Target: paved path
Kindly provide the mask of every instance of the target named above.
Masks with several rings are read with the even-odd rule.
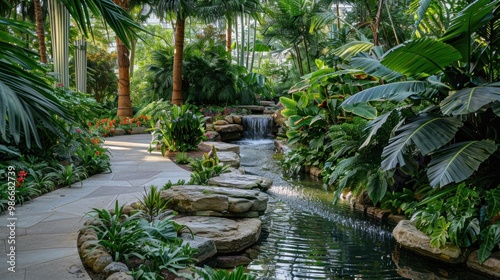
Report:
[[[80,260],[76,246],[77,234],[83,223],[82,217],[93,208],[112,208],[114,201],[118,200],[120,204],[136,201],[146,187],[153,185],[161,187],[170,180],[174,183],[181,179],[189,180],[190,173],[179,167],[167,158],[162,157],[159,152],[147,153],[151,137],[149,134],[141,134],[106,138],[105,145],[112,153],[111,161],[112,173],[95,175],[83,181],[83,187],[78,183],[73,184],[72,188],[62,188],[46,194],[20,206],[16,206],[15,265],[15,273],[8,270],[9,265],[6,260],[12,245],[8,244],[8,238],[10,231],[7,225],[11,222],[5,213],[0,215],[0,243],[4,249],[0,254],[0,280],[55,280],[90,279]]]

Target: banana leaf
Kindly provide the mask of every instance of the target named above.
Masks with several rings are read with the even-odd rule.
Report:
[[[409,151],[410,145],[415,145],[423,155],[425,155],[441,147],[450,141],[458,130],[464,123],[454,118],[429,115],[424,115],[416,118],[407,123],[396,130],[396,135],[389,140],[389,145],[385,147],[382,153],[383,160],[381,165],[383,170],[390,170],[398,166],[403,166],[406,164],[403,155]]]
[[[488,140],[483,140],[479,141],[475,141],[461,142],[440,150],[432,155],[432,159],[428,166],[427,174],[431,186],[436,187],[442,187],[453,182],[457,183],[463,181],[468,178],[479,168],[480,164],[490,157],[497,149],[497,146],[494,141]]]
[[[480,109],[489,104],[494,103],[500,104],[500,87],[476,87],[472,88],[466,88],[456,92],[441,101],[440,105],[442,113],[446,115],[454,115],[452,116],[467,114],[476,112]]]

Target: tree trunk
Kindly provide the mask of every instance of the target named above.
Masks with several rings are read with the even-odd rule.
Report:
[[[182,76],[184,39],[185,19],[179,17],[176,19],[175,40],[175,46],[173,68],[173,85],[172,100],[172,104],[179,105],[183,105],[182,84]]]
[[[118,65],[118,106],[117,115],[121,121],[127,117],[133,117],[133,114],[130,96],[130,71],[129,73],[130,66],[129,55],[129,51],[121,40],[116,36],[117,59]],[[114,3],[118,5],[124,9],[124,10],[128,10],[128,0],[114,0]]]
[[[36,30],[39,43],[40,62],[47,64],[47,56],[45,40],[44,28],[44,24],[42,16],[42,11],[41,7],[40,0],[34,0],[34,5],[36,21]]]
[[[379,5],[378,10],[376,16],[375,28],[374,37],[374,45],[377,46],[379,45],[379,37],[380,31],[379,31],[381,19],[383,6],[384,0],[379,0]]]
[[[228,17],[226,17],[226,50],[229,54],[231,57],[232,34],[232,26],[231,19]]]

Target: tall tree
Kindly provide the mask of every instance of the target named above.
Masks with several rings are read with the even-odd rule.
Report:
[[[128,117],[132,117],[133,115],[131,100],[130,95],[130,69],[129,50],[120,38],[116,36],[116,41],[118,69],[118,105],[117,116],[122,120]],[[128,0],[114,0],[114,3],[120,6],[123,10],[128,10],[129,6]]]
[[[37,34],[39,45],[40,61],[43,63],[47,63],[47,54],[45,41],[45,37],[44,22],[42,14],[42,9],[41,5],[40,0],[33,0],[35,12],[36,22]]]

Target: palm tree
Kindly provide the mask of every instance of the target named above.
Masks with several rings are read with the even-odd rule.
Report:
[[[6,30],[14,30],[23,34],[35,33],[31,30],[31,25],[27,23],[0,17],[0,62],[0,141],[1,139],[0,150],[13,152],[9,145],[22,143],[28,148],[33,147],[32,142],[35,142],[36,146],[41,147],[41,135],[50,132],[62,135],[64,129],[60,120],[71,120],[66,109],[60,105],[58,101],[52,94],[53,89],[35,72],[43,73],[45,71],[34,59],[38,56],[35,52],[23,47],[23,42]],[[123,40],[125,45],[129,46],[130,38],[134,37],[141,28],[131,19],[125,11],[117,6],[110,0],[89,0],[83,1],[59,0],[67,9],[84,35],[89,36],[92,30],[90,19],[91,14],[100,15],[115,32],[118,37]],[[40,124],[44,129],[38,130]],[[57,119],[52,115],[58,115]]]
[[[116,36],[117,63],[118,61],[118,105],[117,116],[122,120],[128,117],[132,117],[133,113],[130,95],[130,69],[129,50],[120,38]],[[128,10],[129,6],[129,0],[114,0],[114,3],[120,6],[123,10]],[[134,38],[129,38],[132,40]]]
[[[37,34],[39,46],[40,60],[43,63],[47,63],[47,53],[46,49],[45,38],[44,21],[42,15],[42,9],[41,5],[40,0],[34,0],[33,2],[34,4],[36,20]]]

